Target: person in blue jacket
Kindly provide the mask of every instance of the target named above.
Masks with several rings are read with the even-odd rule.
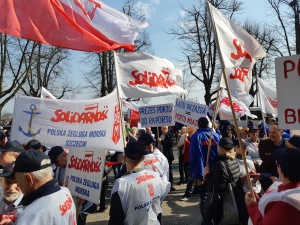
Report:
[[[195,134],[191,137],[190,144],[190,166],[194,179],[197,180],[197,184],[200,184],[199,188],[200,194],[200,209],[202,216],[204,209],[204,204],[206,197],[206,183],[203,182],[204,173],[204,169],[206,165],[207,156],[208,150],[208,146],[210,138],[210,134],[211,128],[209,128],[209,120],[205,117],[201,117],[198,121],[198,126],[199,128]],[[220,137],[217,133],[213,131],[212,136],[211,147],[209,159],[209,165],[213,165],[214,158],[218,153],[217,148],[220,138]]]

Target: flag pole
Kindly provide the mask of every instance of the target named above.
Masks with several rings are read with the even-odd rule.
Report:
[[[215,106],[214,111],[212,123],[212,127],[210,131],[210,137],[208,145],[208,150],[207,155],[206,166],[209,166],[209,160],[211,147],[212,135],[214,123],[215,123],[217,114],[219,107],[220,90],[220,84],[221,80],[219,83],[217,94]]]
[[[238,126],[236,117],[233,106],[231,94],[227,78],[225,71],[225,66],[220,48],[219,40],[217,35],[215,22],[212,16],[210,6],[210,4],[207,0],[207,7],[211,21],[213,25],[213,26],[215,41],[219,51],[219,57],[221,62],[222,68],[222,72],[226,87],[231,108],[232,114],[234,121],[235,126],[237,134],[239,133],[238,130]],[[248,165],[246,161],[246,157],[244,151],[242,155],[242,156],[244,164],[247,180],[249,187],[250,191],[253,192],[253,189],[251,181],[250,176],[248,169]],[[241,139],[240,135],[238,135],[238,140],[240,148],[244,147],[243,146],[243,143]]]

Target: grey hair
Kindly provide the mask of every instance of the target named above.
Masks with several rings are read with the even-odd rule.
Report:
[[[31,172],[30,173],[35,180],[38,181],[42,181],[46,179],[52,179],[54,174],[53,175],[52,167],[50,166],[48,167],[37,171]],[[43,161],[42,159],[41,165],[50,164],[51,164],[51,163],[50,159],[44,159]]]

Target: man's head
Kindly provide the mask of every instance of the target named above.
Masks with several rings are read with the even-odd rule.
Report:
[[[43,148],[41,143],[39,142],[41,141],[36,140],[32,139],[34,140],[30,140],[27,144],[27,148],[29,149],[33,149],[37,150],[41,152],[43,152]]]
[[[288,179],[291,182],[299,182],[300,180],[300,172],[299,174],[300,168],[300,150],[296,149],[286,148],[282,148],[284,149],[279,149],[275,150],[272,154],[272,156],[276,161],[278,173],[281,180],[284,178]]]
[[[146,133],[142,135],[138,138],[138,142],[139,142],[143,145],[146,152],[148,151],[149,152],[153,152],[154,148],[153,143],[154,145],[155,141],[151,135],[151,134]]]
[[[127,166],[135,166],[139,164],[144,158],[145,152],[143,144],[137,141],[131,141],[133,142],[128,142],[124,150],[125,158],[124,156],[124,161]]]
[[[53,173],[50,159],[44,154],[39,151],[33,150],[35,149],[31,149],[21,153],[16,160],[13,170],[15,174],[15,179],[18,186],[21,190],[25,196],[32,193],[37,189],[46,183],[53,179]]]
[[[198,127],[201,128],[208,128],[209,122],[207,118],[205,117],[200,117],[198,120]]]
[[[0,175],[1,179],[2,188],[3,198],[8,202],[6,203],[11,204],[22,194],[21,190],[17,185],[15,180],[13,171],[14,163],[11,163],[9,164],[3,168],[3,173]]]
[[[7,138],[4,132],[3,133],[3,129],[0,133],[0,148],[4,148],[7,141]]]
[[[24,150],[23,146],[17,141],[16,140],[12,141],[8,141],[5,146],[4,148],[0,149],[0,164],[4,167],[10,163],[14,162],[20,153],[24,151]]]
[[[55,146],[53,147],[52,147],[48,154],[49,158],[51,159],[51,163],[56,165],[57,167],[64,168],[67,166],[67,161],[68,153],[60,146]]]
[[[279,128],[278,123],[271,123],[269,127],[269,135],[270,139],[274,142],[279,142],[282,138],[283,130]]]
[[[168,126],[162,126],[161,129],[162,133],[164,133],[164,134],[168,132]]]
[[[287,145],[288,148],[300,149],[300,136],[298,135],[294,135],[288,140]]]
[[[151,127],[147,127],[146,129],[146,133],[151,134],[152,132]]]

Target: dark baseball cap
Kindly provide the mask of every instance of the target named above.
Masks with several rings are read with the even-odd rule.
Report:
[[[220,147],[226,150],[230,150],[234,148],[234,144],[231,138],[227,137],[224,137],[220,139],[219,144]]]
[[[300,149],[300,136],[298,135],[294,135],[287,141],[298,149]]]
[[[3,168],[3,171],[1,175],[0,176],[1,177],[8,177],[6,178],[11,177],[13,177],[14,172],[13,170],[15,163],[14,161],[13,163],[11,163],[7,165]]]
[[[137,141],[130,141],[132,142],[128,142],[124,150],[125,156],[129,158],[129,159],[136,160],[140,160],[146,153],[144,149],[144,145]]]
[[[7,151],[14,152],[23,152],[25,149],[24,148],[18,141],[14,140],[12,141],[8,141],[5,146],[4,148],[0,149],[0,152],[9,152]]]
[[[142,134],[138,139],[138,143],[139,142],[144,146],[148,146],[154,143],[155,141],[151,134],[145,133],[146,134]]]
[[[249,128],[249,132],[253,131],[257,131],[259,129],[255,126],[253,126]]]
[[[280,148],[282,149],[278,149],[273,152],[272,153],[272,157],[276,160],[278,164],[286,168],[289,168],[296,173],[299,173],[300,169],[300,150],[296,149],[286,148]]]
[[[51,163],[45,164],[46,165],[41,165],[41,162],[45,159],[49,159],[49,157],[39,151],[37,151],[33,149],[29,149],[21,153],[17,158],[15,162],[15,165],[13,169],[14,172],[31,172],[38,171],[44,169],[48,167],[51,167]]]
[[[56,146],[52,147],[48,153],[49,158],[51,159],[51,163],[54,164],[55,164],[58,156],[64,152],[64,149],[60,146]]]
[[[34,140],[30,140],[27,144],[28,149],[32,148],[33,149],[37,150],[42,146],[40,142],[41,141],[36,140],[32,139]]]

